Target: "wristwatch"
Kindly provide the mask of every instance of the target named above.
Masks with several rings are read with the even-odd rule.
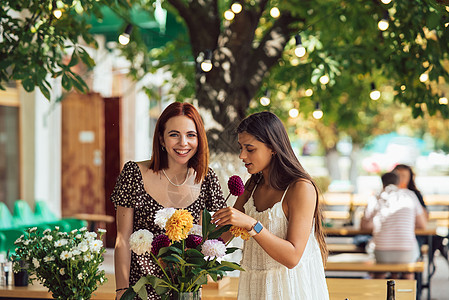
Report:
[[[264,228],[262,224],[258,221],[248,232],[250,236],[254,236],[260,233],[263,228]]]

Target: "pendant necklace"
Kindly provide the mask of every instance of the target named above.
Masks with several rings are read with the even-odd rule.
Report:
[[[176,184],[171,181],[167,175],[164,169],[162,169],[162,171],[167,180],[173,185],[177,187],[184,185],[187,181],[189,176],[189,169],[188,171],[185,179],[184,182],[183,182],[180,184]]]

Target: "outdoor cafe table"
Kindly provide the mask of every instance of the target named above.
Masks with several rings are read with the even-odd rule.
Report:
[[[445,231],[445,235],[447,235],[447,227],[430,226],[425,229],[416,229],[414,233],[418,236],[428,236],[428,253],[427,276],[427,282],[422,284],[422,287],[427,288],[427,299],[431,299],[431,291],[430,287],[431,279],[435,271],[434,258],[432,246],[432,242],[433,236],[440,235],[440,230]],[[352,237],[358,235],[371,235],[373,231],[369,230],[363,230],[359,228],[351,227],[339,226],[337,227],[325,227],[324,230],[326,236],[341,237]]]
[[[333,278],[327,278],[327,282],[330,296],[330,300],[342,300],[347,298],[353,300],[372,300],[385,299],[387,286],[385,279],[355,279]],[[18,287],[10,286],[8,287],[0,286],[0,299],[52,299],[51,295],[46,288],[36,282],[35,284],[24,287]],[[228,284],[219,289],[204,287],[202,291],[202,300],[233,300],[237,299],[238,287],[238,277],[231,277]],[[416,296],[416,280],[396,280],[396,300],[415,300]],[[91,300],[113,300],[115,297],[115,284],[114,275],[107,273],[108,280],[104,285],[100,286],[96,292],[92,296]]]

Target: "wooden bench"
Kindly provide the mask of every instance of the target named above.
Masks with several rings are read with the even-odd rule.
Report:
[[[350,271],[373,272],[402,272],[423,273],[425,266],[424,262],[420,261],[415,263],[391,264],[386,264],[376,263],[375,260],[365,253],[348,253],[344,254],[333,255],[329,256],[325,269],[327,271]]]
[[[424,272],[425,266],[424,262],[420,261],[413,263],[387,264],[377,263],[367,254],[356,253],[346,253],[344,254],[330,255],[325,266],[325,271],[352,272],[378,272],[382,273],[389,272],[399,273],[403,272],[408,273],[415,273],[415,277],[417,281],[417,299],[421,299],[421,292],[423,287],[430,289],[430,284],[423,285],[422,274]]]
[[[328,249],[330,254],[350,253],[365,253],[365,249],[361,248],[354,244],[344,243],[337,243],[333,244],[327,244]]]

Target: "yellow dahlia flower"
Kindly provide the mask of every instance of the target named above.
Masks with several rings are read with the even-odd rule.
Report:
[[[168,220],[165,227],[166,231],[166,235],[173,241],[179,241],[183,239],[187,238],[188,234],[190,230],[193,226],[193,217],[190,212],[184,209],[177,209],[173,214]]]
[[[231,234],[235,237],[240,237],[245,241],[250,239],[250,236],[247,230],[243,228],[235,226],[231,226],[230,230]]]

